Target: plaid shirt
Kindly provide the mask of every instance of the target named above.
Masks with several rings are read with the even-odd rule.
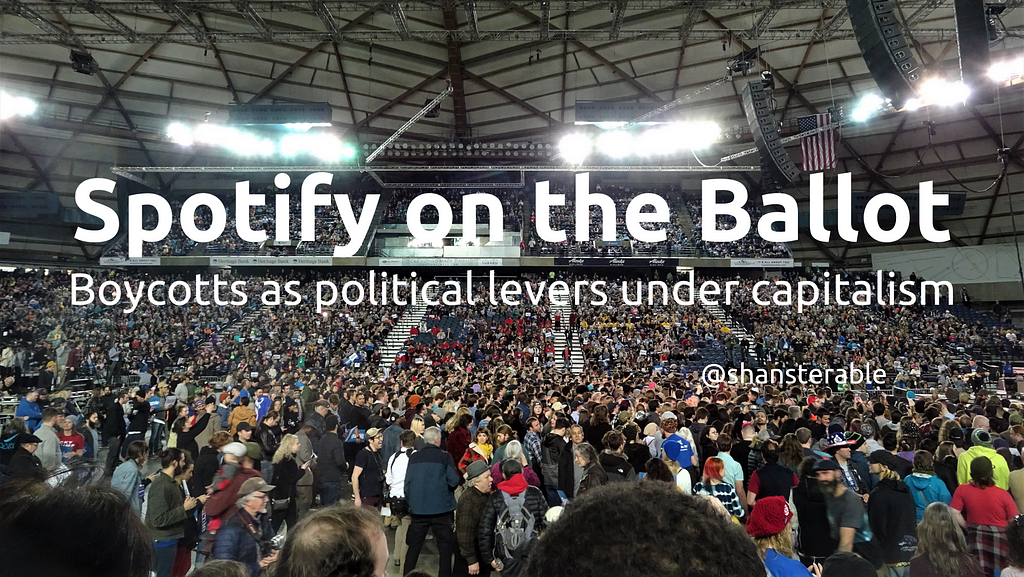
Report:
[[[542,463],[542,447],[540,439],[536,432],[530,431],[526,433],[524,440],[525,448],[528,456],[535,469]]]

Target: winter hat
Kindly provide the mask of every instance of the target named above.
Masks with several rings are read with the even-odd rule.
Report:
[[[750,513],[746,529],[748,534],[755,538],[769,537],[781,533],[786,527],[793,517],[792,513],[785,498],[780,496],[771,496],[758,499]]]
[[[416,407],[419,403],[421,399],[419,395],[413,394],[415,395],[410,396],[408,401],[408,405],[411,407]]]
[[[246,455],[246,447],[243,443],[237,442],[232,442],[224,446],[221,451],[224,453],[230,454],[236,457],[242,457]]]
[[[255,461],[260,459],[261,453],[262,455],[262,450],[258,444],[254,442],[246,442],[244,445],[246,449],[246,455],[251,459]]]
[[[970,465],[970,475],[972,479],[989,478],[993,476],[993,466],[991,461],[988,457],[980,456],[971,460]]]
[[[982,429],[975,429],[971,437],[973,446],[982,446],[991,448],[992,439],[990,434],[986,431]]]

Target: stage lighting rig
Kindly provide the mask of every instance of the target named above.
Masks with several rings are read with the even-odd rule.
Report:
[[[75,72],[93,76],[95,69],[95,62],[92,56],[86,53],[70,50],[70,60],[72,63],[72,68]]]
[[[753,67],[760,56],[760,47],[758,46],[746,51],[729,60],[727,67],[728,71],[733,74],[741,74],[745,77]]]

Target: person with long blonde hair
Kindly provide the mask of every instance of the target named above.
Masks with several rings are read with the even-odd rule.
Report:
[[[751,536],[766,567],[774,577],[808,577],[813,574],[799,561],[795,560],[792,525],[793,513],[784,497],[778,496],[769,496],[758,500],[751,510],[745,531]]]
[[[917,529],[918,546],[915,555],[910,562],[909,577],[984,577],[977,560],[969,551],[962,531],[951,508],[943,502],[934,502],[926,507]]]
[[[280,530],[281,524],[287,522],[289,531],[294,528],[298,520],[297,507],[297,483],[305,474],[310,462],[303,463],[300,467],[296,459],[296,455],[299,450],[300,444],[298,437],[293,434],[285,434],[280,444],[272,459],[274,466],[273,476],[270,484],[274,485],[271,502],[268,507],[271,512],[271,522],[275,533]]]

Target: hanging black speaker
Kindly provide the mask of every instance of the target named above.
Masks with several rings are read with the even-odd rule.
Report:
[[[890,100],[896,109],[902,109],[909,99],[916,96],[916,87],[920,80],[920,67],[909,46],[904,35],[902,25],[896,17],[894,2],[887,0],[876,1],[866,0],[847,0],[849,15],[857,41],[868,69],[883,95]]]
[[[990,65],[988,17],[984,0],[954,0],[955,17],[961,77],[963,83],[971,89],[970,102],[975,104],[990,103],[994,100],[991,81],[987,75]]]
[[[745,114],[756,146],[763,163],[769,170],[773,180],[788,183],[796,181],[800,175],[800,169],[794,164],[780,141],[779,128],[768,95],[765,90],[763,81],[759,80],[748,83],[742,90],[742,97]]]

